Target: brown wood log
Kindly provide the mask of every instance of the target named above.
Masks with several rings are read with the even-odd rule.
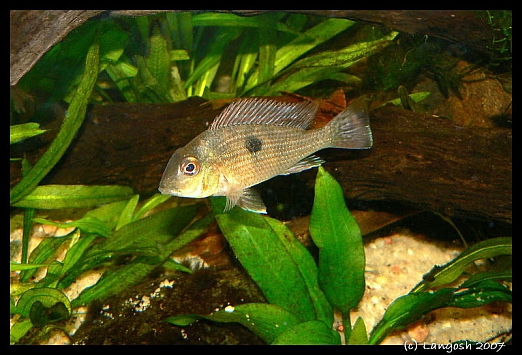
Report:
[[[363,201],[379,201],[388,200],[402,202],[421,209],[428,209],[460,217],[473,216],[510,223],[512,219],[512,163],[511,156],[512,136],[511,129],[497,128],[459,127],[445,119],[423,116],[410,111],[393,107],[384,107],[371,112],[371,125],[374,136],[374,147],[368,151],[326,150],[318,154],[327,160],[326,167],[341,184],[347,197]],[[121,184],[131,186],[139,192],[156,192],[163,171],[172,153],[203,131],[219,112],[201,98],[193,98],[184,102],[160,105],[146,104],[117,104],[93,107],[81,133],[59,165],[51,173],[44,183],[77,184]],[[336,113],[322,106],[323,114],[332,117]],[[21,174],[16,172],[11,175],[13,184]],[[308,174],[306,178],[313,179],[316,174]]]
[[[288,12],[302,13],[341,18],[384,25],[390,28],[412,34],[419,34],[447,39],[467,46],[475,51],[488,52],[493,40],[493,32],[484,18],[480,18],[475,11],[467,10],[289,10]],[[178,10],[21,10],[10,10],[10,61],[11,73],[10,84],[15,85],[26,72],[53,46],[59,42],[71,31],[89,19],[102,14],[109,16],[142,16],[167,11],[181,11]],[[220,10],[220,12],[230,12],[240,15],[247,15],[252,16],[267,12],[267,10]]]

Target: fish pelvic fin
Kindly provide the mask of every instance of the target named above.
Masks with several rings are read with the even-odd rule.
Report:
[[[372,133],[370,127],[368,113],[363,109],[358,109],[351,106],[340,113],[325,126],[328,133],[331,144],[330,147],[334,148],[357,149],[368,149],[372,147],[373,143]]]
[[[224,212],[226,212],[233,208],[236,204],[240,207],[245,210],[257,213],[266,214],[266,207],[263,202],[258,192],[251,188],[247,188],[238,193],[234,193],[227,195],[226,204]]]

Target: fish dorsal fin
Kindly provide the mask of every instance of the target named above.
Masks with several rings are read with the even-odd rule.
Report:
[[[260,124],[275,125],[307,129],[310,125],[318,110],[318,102],[314,101],[307,101],[295,103],[291,103],[263,98],[251,98],[234,101],[227,107],[215,118],[210,127],[211,130],[229,126],[248,124]]]

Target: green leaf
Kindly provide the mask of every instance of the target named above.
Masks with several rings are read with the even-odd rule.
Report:
[[[129,223],[133,220],[133,215],[136,207],[139,201],[139,194],[136,194],[130,199],[121,214],[115,229],[117,230],[121,228],[123,226]]]
[[[16,323],[11,327],[10,332],[10,343],[13,344],[19,341],[33,326],[33,325],[29,319],[21,321],[20,321]]]
[[[512,238],[508,237],[499,237],[482,241],[465,250],[456,258],[445,265],[436,267],[425,276],[425,280],[418,284],[411,292],[417,292],[432,288],[453,282],[455,280],[464,272],[468,265],[478,259],[495,257],[501,255],[512,255]]]
[[[23,263],[19,263],[12,261],[10,261],[10,271],[27,270],[35,269],[48,266],[48,264],[43,264]]]
[[[147,67],[152,75],[157,81],[159,85],[159,88],[164,96],[169,97],[170,81],[171,76],[170,73],[170,56],[166,39],[160,31],[158,26],[154,26],[152,35],[150,39],[150,47],[149,52],[145,60]]]
[[[506,287],[497,282],[490,280],[484,280],[471,287],[464,287],[455,292],[451,301],[448,306],[463,308],[469,308],[482,306],[496,301],[507,302],[512,302],[512,292]]]
[[[397,298],[387,309],[382,319],[374,328],[370,336],[369,344],[378,344],[390,333],[395,330],[401,329],[414,322],[430,311],[444,307],[451,307],[468,308],[482,306],[489,303],[497,301],[508,302],[512,301],[511,291],[497,282],[486,280],[470,288],[445,288],[432,292],[422,292],[410,293],[404,296]]]
[[[281,48],[277,51],[274,70],[274,73],[277,73],[285,68],[298,58],[312,49],[323,43],[354,25],[356,22],[344,19],[331,18],[321,22],[315,26],[309,29]]]
[[[155,258],[151,259],[146,256],[138,256],[131,262],[110,273],[105,274],[97,284],[83,291],[71,304],[75,307],[97,300],[105,299],[118,293],[140,282],[144,277],[166,261],[173,252],[184,246],[205,232],[209,225],[213,220],[213,216],[209,214],[195,222],[184,232],[178,235],[196,215],[198,205],[190,205],[166,210],[127,225],[119,230],[119,240],[125,236],[130,237],[137,235],[143,238],[149,238],[156,244],[161,245]],[[109,247],[118,241],[113,241]],[[108,249],[107,245],[103,249]]]
[[[52,259],[51,259],[55,254],[58,248],[65,242],[69,240],[67,237],[54,237],[43,239],[38,245],[31,253],[29,260],[31,264],[47,264],[51,263]],[[21,282],[28,282],[29,280],[36,271],[36,269],[32,269],[30,270],[26,270],[21,273],[20,278]]]
[[[216,219],[221,230],[241,263],[252,278],[258,285],[269,302],[279,306],[297,315],[303,320],[311,320],[320,319],[331,325],[333,321],[333,314],[324,296],[317,288],[316,269],[311,256],[284,225],[261,215],[234,207],[229,213],[216,215]],[[214,211],[223,211],[223,199],[211,198]]]
[[[43,185],[37,187],[29,194],[17,202],[12,204],[12,206],[19,207],[41,209],[83,208],[93,207],[102,204],[129,198],[133,193],[132,188],[123,186],[72,185]]]
[[[135,214],[133,218],[133,220],[137,220],[141,218],[148,212],[154,208],[167,201],[171,197],[170,195],[156,194],[155,194],[146,201],[138,210]]]
[[[21,141],[25,139],[39,135],[47,131],[40,129],[40,125],[38,123],[30,122],[29,123],[14,125],[10,126],[10,145]]]
[[[276,338],[272,344],[275,345],[341,345],[340,337],[338,333],[333,330],[331,326],[327,326],[324,322],[313,320],[297,324],[289,329],[288,329]]]
[[[39,302],[45,307],[50,308],[58,303],[62,303],[65,307],[68,313],[68,316],[71,316],[72,308],[68,298],[63,292],[54,288],[47,288],[35,288],[28,290],[22,294],[16,306],[16,311],[23,316],[29,317],[30,313],[32,307],[35,302]]]
[[[360,344],[364,345],[368,344],[368,337],[365,324],[363,319],[360,317],[358,317],[355,322],[352,330],[351,331],[347,344],[352,345]]]
[[[286,330],[298,324],[301,320],[296,315],[276,305],[259,303],[250,303],[236,306],[230,306],[206,316],[194,314],[188,314],[169,317],[166,321],[172,324],[180,326],[186,326],[199,319],[206,319],[212,321],[224,323],[240,323],[262,339],[267,343],[271,343],[281,334]]]
[[[33,190],[61,158],[76,135],[83,121],[89,100],[90,95],[97,79],[99,66],[99,47],[96,41],[89,49],[86,59],[85,69],[79,84],[74,93],[59,132],[47,150],[39,160],[17,185],[10,190],[10,203],[13,205],[32,192]]]
[[[360,42],[337,51],[325,51],[318,54],[309,56],[296,62],[277,74],[280,79],[273,78],[271,88],[264,94],[268,96],[276,95],[280,92],[285,91],[295,91],[316,82],[329,78],[335,73],[347,68],[363,59],[368,57],[378,52],[390,44],[393,39],[397,36],[398,32],[393,32],[388,35],[378,40],[367,42]]]
[[[106,237],[110,234],[111,228],[104,222],[96,218],[92,217],[85,217],[78,220],[69,222],[58,222],[49,220],[42,218],[33,218],[33,222],[42,224],[55,226],[59,228],[66,228],[75,227],[81,230],[86,233],[91,233]]]
[[[357,306],[364,293],[365,287],[364,273],[365,269],[365,256],[361,233],[357,223],[346,207],[342,189],[332,176],[321,167],[319,167],[315,185],[315,197],[310,220],[310,233],[314,242],[319,249],[319,283],[327,298],[333,306],[342,312],[344,317],[348,317],[350,309]]]
[[[425,292],[411,293],[400,297],[394,300],[387,309],[383,317],[374,328],[370,335],[369,344],[378,344],[390,333],[395,330],[401,329],[414,322],[430,311],[447,306],[453,297],[454,289],[446,288],[433,292]]]

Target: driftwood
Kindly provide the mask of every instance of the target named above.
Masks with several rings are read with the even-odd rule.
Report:
[[[492,43],[493,32],[484,18],[479,18],[476,12],[468,10],[289,10],[288,12],[303,13],[348,19],[385,25],[389,28],[412,34],[419,34],[442,38],[463,44],[473,50],[480,52],[487,52]],[[21,10],[10,10],[10,61],[11,73],[10,84],[15,85],[24,74],[53,46],[59,42],[71,31],[89,19],[96,16],[135,16],[148,15],[164,11],[181,11],[178,10]],[[263,10],[230,10],[221,12],[230,12],[240,15],[257,15],[269,11]]]
[[[325,166],[341,184],[347,197],[363,201],[391,200],[405,203],[417,208],[433,210],[451,215],[480,217],[510,223],[512,218],[512,167],[511,152],[512,140],[511,129],[497,128],[459,127],[444,119],[424,116],[406,110],[393,107],[384,107],[371,112],[371,125],[374,135],[374,147],[369,151],[327,150],[319,153],[328,162]],[[145,104],[117,104],[94,107],[79,136],[66,155],[44,183],[83,184],[121,184],[131,186],[140,192],[157,191],[158,184],[167,162],[175,149],[184,145],[205,129],[219,111],[199,98],[193,98],[185,102],[161,105]],[[335,112],[322,112],[332,118]],[[21,173],[12,173],[12,180]],[[313,179],[314,174],[308,174],[306,178]]]

